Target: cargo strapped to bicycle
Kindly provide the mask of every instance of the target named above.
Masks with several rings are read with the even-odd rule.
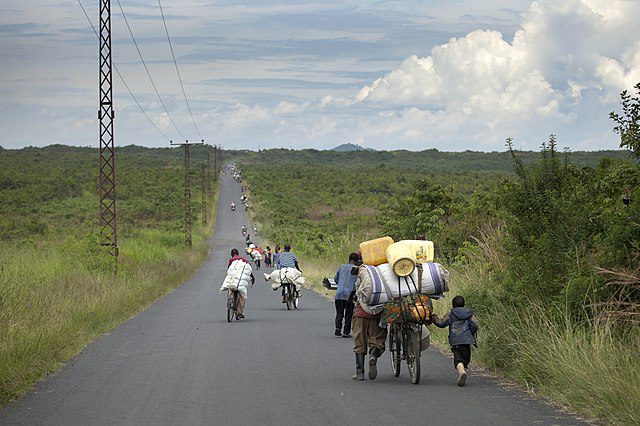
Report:
[[[429,299],[427,295],[421,294],[421,279],[416,283],[411,275],[407,277],[397,277],[398,293],[398,297],[393,297],[392,293],[387,282],[382,274],[380,274],[381,281],[385,289],[390,303],[395,303],[399,306],[400,312],[400,318],[402,322],[414,322],[422,324],[429,323],[429,314],[424,310],[425,304],[424,298]],[[403,278],[409,292],[408,296],[402,297],[401,281]],[[422,273],[420,264],[418,271],[419,278],[421,278]],[[418,308],[418,302],[422,305],[422,309]],[[426,308],[430,309],[427,304]],[[416,313],[415,317],[412,312]]]

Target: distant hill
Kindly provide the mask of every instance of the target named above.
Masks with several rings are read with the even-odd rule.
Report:
[[[370,148],[366,148],[359,145],[350,143],[346,143],[333,148],[331,151],[342,152],[363,151],[375,151],[374,149]]]

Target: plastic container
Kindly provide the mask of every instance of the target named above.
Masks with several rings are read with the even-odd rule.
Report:
[[[434,245],[432,241],[418,240],[403,240],[398,242],[410,246],[415,255],[415,259],[416,263],[421,264],[434,261]]]
[[[359,247],[362,255],[363,263],[366,265],[377,266],[388,262],[386,256],[387,248],[394,243],[393,239],[387,236],[380,238],[360,243]]]
[[[400,242],[390,245],[387,249],[386,254],[386,258],[394,273],[399,276],[404,277],[410,275],[415,269],[416,262],[415,253],[411,245]]]

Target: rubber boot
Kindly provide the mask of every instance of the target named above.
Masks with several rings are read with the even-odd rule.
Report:
[[[457,369],[459,375],[458,382],[458,386],[464,386],[466,382],[467,377],[467,373],[464,367],[463,363],[458,363],[456,366],[456,371]]]
[[[376,347],[374,347],[370,349],[369,368],[369,380],[375,380],[377,376],[377,359],[380,357],[381,353],[380,349]]]
[[[356,381],[360,381],[364,380],[364,369],[365,353],[355,353],[356,361],[356,374],[351,377]]]

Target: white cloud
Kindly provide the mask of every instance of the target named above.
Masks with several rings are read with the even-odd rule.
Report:
[[[580,100],[582,91],[589,88],[601,90],[607,99],[615,98],[620,90],[632,87],[640,78],[640,42],[629,43],[637,34],[633,27],[638,21],[633,17],[640,17],[640,2],[623,1],[569,0],[563,1],[541,0],[533,2],[512,42],[506,41],[498,31],[474,31],[461,38],[453,38],[446,44],[434,47],[428,57],[412,56],[403,61],[400,67],[361,89],[355,97],[356,101],[382,105],[410,106],[448,111],[460,111],[470,117],[481,118],[492,128],[501,122],[554,116],[559,117],[568,97]]]

